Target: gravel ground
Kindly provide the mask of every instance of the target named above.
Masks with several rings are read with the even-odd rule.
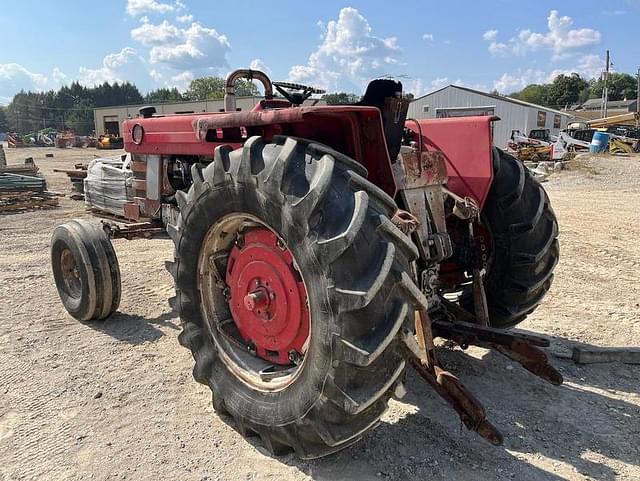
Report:
[[[304,463],[293,456],[271,458],[254,438],[244,440],[225,419],[213,413],[208,390],[191,379],[191,355],[177,344],[179,321],[165,302],[174,289],[162,262],[171,256],[170,241],[115,241],[122,272],[124,292],[119,312],[105,323],[83,324],[70,319],[59,302],[49,267],[49,240],[54,226],[71,218],[86,216],[82,203],[63,198],[59,209],[0,216],[0,323],[0,480],[229,480],[416,480],[557,479],[640,480],[640,420],[639,367],[619,363],[579,366],[564,357],[573,345],[640,346],[640,213],[640,158],[585,157],[571,161],[569,169],[552,175],[545,184],[560,222],[561,259],[551,293],[521,328],[552,336],[553,363],[562,371],[566,383],[560,387],[549,386],[500,355],[480,349],[441,351],[445,365],[462,379],[486,406],[491,420],[505,435],[504,447],[492,447],[462,428],[455,414],[414,374],[410,372],[407,397],[392,403],[380,426],[352,448],[324,459]],[[91,158],[94,150],[7,150],[9,163],[34,155],[53,191],[71,193],[66,175],[51,172]],[[44,159],[45,152],[54,152],[54,159]]]

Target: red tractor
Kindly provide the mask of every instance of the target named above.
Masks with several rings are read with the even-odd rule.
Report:
[[[465,425],[496,445],[503,437],[487,420],[483,406],[438,360],[433,338],[449,339],[464,348],[472,344],[495,349],[555,385],[563,381],[539,347],[549,345],[546,338],[507,330],[533,311],[549,289],[558,257],[558,225],[545,191],[517,160],[492,146],[491,125],[498,118],[478,117],[431,120],[406,119],[408,104],[399,81],[374,80],[360,102],[354,105],[328,106],[306,105],[304,101],[319,90],[296,84],[271,82],[263,72],[238,70],[226,82],[225,112],[161,116],[151,107],[141,109],[140,117],[124,122],[125,149],[132,154],[134,195],[121,214],[132,223],[73,221],[56,228],[52,241],[52,261],[56,284],[67,311],[80,321],[103,320],[119,308],[120,274],[111,238],[168,235],[175,243],[175,256],[165,265],[175,280],[176,296],[170,301],[183,322],[179,342],[194,354],[194,379],[211,387],[215,411],[232,416],[242,435],[259,435],[268,449],[277,454],[292,449],[303,458],[320,457],[347,447],[378,423],[390,397],[404,395],[405,367],[411,364],[458,413]],[[233,83],[240,77],[263,82],[266,98],[250,111],[236,111]]]

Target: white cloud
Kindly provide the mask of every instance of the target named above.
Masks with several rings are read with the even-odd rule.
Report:
[[[506,44],[497,41],[497,35],[499,31],[495,29],[487,30],[483,35],[483,39],[489,43],[488,51],[494,56],[498,56],[506,54],[510,50]]]
[[[552,82],[558,75],[563,74],[568,75],[572,73],[577,73],[586,79],[596,78],[600,76],[605,66],[605,60],[598,55],[592,54],[588,54],[581,57],[577,63],[571,67],[568,68],[556,69],[550,72],[547,78],[546,82]]]
[[[529,29],[520,30],[516,37],[511,38],[507,43],[498,41],[497,36],[498,30],[487,30],[483,35],[483,39],[489,43],[488,49],[492,55],[499,56],[510,54],[523,55],[531,51],[546,49],[552,51],[555,60],[565,57],[568,52],[597,44],[601,42],[601,35],[599,31],[591,28],[573,28],[573,19],[568,16],[560,16],[558,10],[551,10],[547,19],[548,32],[534,32]]]
[[[175,44],[181,41],[183,37],[183,31],[165,20],[160,24],[156,25],[152,24],[147,21],[140,26],[131,30],[131,37],[136,41],[147,47],[170,44]]]
[[[426,33],[422,35],[422,39],[428,41],[433,41],[434,39],[434,35],[431,33]]]
[[[88,86],[96,85],[105,82],[111,82],[138,81],[149,75],[144,65],[144,61],[133,47],[125,47],[119,52],[110,54],[104,57],[102,67],[97,69],[92,69],[80,66],[78,80],[82,84]]]
[[[177,70],[200,69],[218,69],[227,66],[226,54],[230,51],[231,47],[225,35],[220,34],[214,29],[204,27],[195,21],[188,29],[180,29],[180,35],[178,39],[161,44],[154,45],[150,52],[149,58],[151,63],[164,65]]]
[[[403,90],[408,93],[413,93],[415,97],[419,97],[431,92],[438,90],[449,85],[465,86],[465,82],[460,79],[450,80],[451,79],[445,76],[443,77],[438,77],[426,83],[421,79],[414,80],[406,83]],[[483,86],[473,86],[472,88],[483,90]]]
[[[5,64],[0,64],[0,104],[6,104],[10,102],[14,95],[22,89],[26,90],[39,91],[45,89],[49,84],[49,79],[43,74],[33,72],[21,65],[16,63],[9,63]]]
[[[183,23],[188,23],[192,22],[194,18],[193,15],[189,14],[185,14],[177,17],[176,18],[177,21]]]
[[[0,105],[10,103],[14,95],[21,90],[30,91],[42,91],[57,88],[64,84],[68,76],[57,67],[52,70],[50,74],[45,74],[34,72],[19,64],[15,63],[8,63],[6,64],[0,64]]]
[[[159,2],[155,0],[128,0],[126,10],[129,15],[134,17],[146,13],[157,13],[164,14],[175,10],[176,7],[170,4]]]
[[[526,70],[517,72],[512,74],[508,73],[504,73],[499,79],[494,82],[494,88],[501,93],[511,93],[520,90],[531,83],[540,83],[547,79],[543,71],[535,71],[531,68]]]
[[[164,78],[164,77],[162,73],[154,69],[153,69],[149,71],[150,78],[151,77],[155,82],[160,83]]]
[[[341,10],[337,20],[329,21],[322,36],[322,41],[315,52],[311,54],[306,65],[296,65],[291,68],[289,74],[289,80],[296,82],[309,82],[321,87],[333,90],[346,83],[352,88],[362,87],[367,81],[373,77],[391,73],[390,70],[399,64],[398,57],[400,50],[395,37],[381,38],[372,34],[372,28],[366,19],[355,8],[347,7]]]
[[[169,82],[167,82],[167,86],[173,87],[177,87],[181,91],[186,91],[190,83],[195,77],[192,71],[187,70],[179,74],[175,75],[171,77]]]
[[[55,82],[62,85],[67,78],[67,75],[62,72],[59,68],[55,67],[52,72],[52,76]]]
[[[272,73],[271,70],[264,63],[261,58],[255,58],[257,59],[253,59],[250,63],[250,69],[254,70],[258,70],[263,72],[269,75]]]

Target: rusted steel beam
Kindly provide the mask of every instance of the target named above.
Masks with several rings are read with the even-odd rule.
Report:
[[[456,376],[436,365],[428,367],[421,361],[422,353],[420,347],[411,334],[405,336],[405,357],[423,379],[427,381],[434,389],[458,414],[464,425],[470,430],[476,432],[492,444],[501,445],[503,441],[503,436],[486,418],[486,410],[479,400],[468,390]]]
[[[435,336],[453,340],[464,348],[470,345],[474,345],[490,349],[494,349],[520,364],[529,371],[554,385],[560,385],[563,381],[563,377],[554,367],[549,364],[547,356],[539,347],[548,347],[550,343],[548,339],[531,334],[514,331],[507,331],[462,321],[450,322],[436,319],[432,324]]]

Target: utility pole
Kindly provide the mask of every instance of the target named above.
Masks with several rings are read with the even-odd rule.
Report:
[[[607,49],[607,57],[603,74],[604,78],[604,86],[602,90],[602,106],[600,110],[600,114],[603,118],[607,116],[607,105],[609,102],[609,91],[607,86],[609,79],[609,52]]]
[[[608,106],[607,108],[608,100],[608,81],[610,65],[610,54],[608,49],[606,52],[606,65],[604,75],[603,101],[602,110],[602,115],[605,119],[608,115]]]

